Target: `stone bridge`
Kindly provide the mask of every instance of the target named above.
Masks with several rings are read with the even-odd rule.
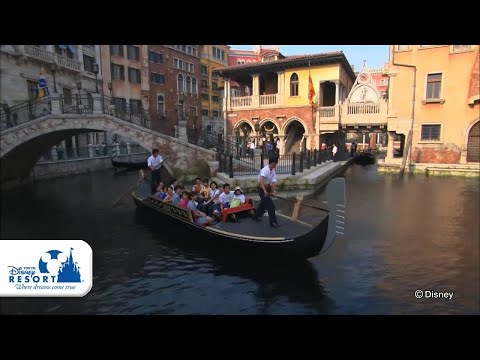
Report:
[[[52,96],[50,114],[6,128],[2,127],[0,138],[1,172],[2,184],[12,181],[24,180],[28,178],[32,169],[40,158],[43,152],[47,151],[66,137],[85,132],[96,131],[113,132],[138,144],[150,151],[155,147],[159,149],[162,156],[168,158],[168,164],[176,175],[186,172],[193,173],[199,173],[208,169],[208,161],[214,160],[215,156],[214,152],[178,139],[167,136],[140,125],[103,113],[99,98],[94,98],[93,110],[91,113],[65,114],[61,112],[60,99]]]

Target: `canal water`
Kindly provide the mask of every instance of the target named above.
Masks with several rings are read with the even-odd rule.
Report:
[[[400,180],[397,175],[378,174],[374,166],[362,167],[354,164],[346,172],[347,219],[345,235],[337,239],[325,253],[305,261],[283,264],[257,263],[248,258],[218,252],[213,249],[179,242],[177,230],[167,226],[160,232],[136,210],[132,200],[126,197],[117,208],[110,205],[137,179],[137,173],[121,174],[108,171],[46,181],[2,193],[1,239],[84,239],[93,247],[94,265],[93,289],[84,298],[3,298],[1,311],[6,314],[479,314],[479,180],[473,179],[412,176]],[[452,299],[415,297],[415,290],[453,293]],[[304,198],[305,203],[322,205],[323,193]],[[282,211],[281,200],[276,200],[277,207]]]

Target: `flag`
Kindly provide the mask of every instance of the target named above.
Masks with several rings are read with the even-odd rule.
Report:
[[[310,105],[314,106],[314,101],[315,93],[313,84],[312,79],[310,74],[309,76],[308,93],[308,98]]]
[[[37,97],[40,98],[49,95],[49,93],[48,88],[46,84],[45,71],[43,67],[43,65],[40,70],[40,74],[39,79]]]

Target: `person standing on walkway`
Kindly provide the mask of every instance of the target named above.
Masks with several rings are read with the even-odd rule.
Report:
[[[258,193],[260,197],[260,203],[257,208],[255,213],[254,220],[260,222],[265,210],[269,211],[268,212],[270,224],[271,227],[279,227],[276,216],[275,207],[272,200],[272,196],[275,197],[276,195],[276,187],[277,179],[275,169],[277,165],[278,161],[278,157],[271,157],[269,160],[269,165],[268,165],[261,169],[258,178]]]
[[[152,155],[148,158],[147,163],[148,166],[151,170],[151,194],[155,194],[158,184],[161,180],[160,173],[160,168],[163,162],[163,158],[159,155],[159,150],[155,148],[152,151]]]
[[[332,149],[332,153],[333,161],[335,162],[337,161],[337,157],[336,155],[338,150],[336,145],[334,143]]]

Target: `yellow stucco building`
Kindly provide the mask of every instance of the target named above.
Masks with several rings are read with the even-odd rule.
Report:
[[[223,79],[212,73],[213,69],[224,67],[228,65],[228,55],[230,48],[228,45],[203,45],[201,61],[201,84],[200,84],[202,103],[202,119],[203,129],[208,133],[214,132],[219,133],[223,131],[223,123],[224,125],[222,106],[222,102],[224,83]]]
[[[389,72],[388,109],[387,129],[390,141],[397,135],[401,135],[402,141],[408,151],[408,132],[413,129],[412,144],[407,161],[413,164],[426,163],[455,164],[478,163],[480,151],[479,96],[479,45],[390,45]],[[394,162],[400,160],[393,158],[393,140],[389,142],[386,162]]]

